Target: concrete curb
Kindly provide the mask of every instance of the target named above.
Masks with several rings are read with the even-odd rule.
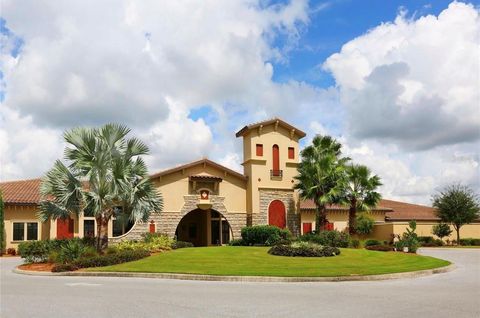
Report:
[[[145,273],[123,272],[70,272],[54,273],[48,272],[28,271],[15,268],[13,272],[19,274],[37,276],[64,276],[97,277],[120,277],[143,278],[169,279],[203,281],[215,281],[238,282],[332,282],[355,281],[373,281],[399,279],[410,278],[414,278],[449,272],[457,268],[453,263],[448,266],[432,269],[409,272],[387,274],[375,275],[358,275],[330,277],[282,277],[260,276],[227,276],[205,275],[167,273]]]

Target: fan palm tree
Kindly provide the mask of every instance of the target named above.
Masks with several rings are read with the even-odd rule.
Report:
[[[43,178],[40,190],[42,197],[40,204],[39,218],[43,221],[50,219],[66,219],[73,215],[78,216],[87,211],[95,217],[97,228],[97,235],[96,246],[98,251],[103,251],[108,245],[108,223],[119,206],[128,215],[133,222],[148,220],[150,213],[155,212],[160,212],[163,206],[162,198],[149,179],[146,164],[140,156],[148,154],[149,149],[143,142],[135,138],[126,138],[130,130],[126,126],[115,124],[108,124],[98,128],[75,128],[64,133],[64,139],[67,144],[64,154],[66,164],[59,160],[55,162],[53,167]]]
[[[312,144],[303,149],[301,153],[301,161],[298,166],[298,175],[294,178],[298,181],[294,187],[298,190],[301,198],[313,200],[316,206],[316,219],[315,230],[318,232],[325,229],[326,217],[326,205],[336,202],[340,194],[338,185],[345,174],[345,165],[350,159],[346,157],[341,158],[341,144],[331,137],[318,135],[314,137]]]
[[[349,205],[349,232],[351,235],[356,233],[356,217],[357,211],[369,211],[371,208],[376,206],[381,199],[381,194],[375,191],[381,185],[380,178],[376,175],[372,176],[369,168],[363,165],[355,165],[353,164],[346,167],[346,177],[344,180],[342,187],[341,203]]]

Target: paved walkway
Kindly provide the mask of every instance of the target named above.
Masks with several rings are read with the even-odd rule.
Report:
[[[423,249],[420,253],[454,261],[458,268],[452,272],[413,279],[403,279],[388,281],[300,283],[242,283],[186,281],[155,279],[84,277],[35,277],[15,274],[10,271],[21,261],[17,258],[0,258],[0,317],[205,317],[209,316],[224,317],[389,317],[480,317],[480,249]]]

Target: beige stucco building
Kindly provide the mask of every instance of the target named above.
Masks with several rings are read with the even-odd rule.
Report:
[[[128,239],[137,239],[145,232],[165,233],[180,240],[189,241],[198,246],[225,244],[231,239],[240,237],[241,228],[248,225],[270,224],[289,229],[296,236],[315,229],[315,208],[312,201],[299,201],[298,195],[293,189],[299,156],[299,141],[306,133],[277,118],[269,120],[246,126],[236,133],[236,137],[243,139],[243,173],[232,170],[208,159],[203,159],[153,174],[151,178],[162,195],[164,202],[163,212],[152,214],[148,223],[125,224],[114,219],[109,224],[109,234],[112,242]],[[7,247],[15,248],[19,242],[26,240],[91,236],[96,235],[95,218],[84,215],[70,220],[50,220],[41,224],[37,219],[40,179],[0,182],[5,204],[5,220]],[[370,212],[376,223],[372,238],[389,239],[392,234],[400,234],[404,232],[409,220],[417,219],[419,235],[431,235],[431,227],[439,221],[434,214],[432,208],[423,206],[387,200],[382,200],[377,208]],[[343,230],[347,229],[348,207],[329,206],[327,216],[329,228]],[[462,237],[480,237],[480,222],[462,227]]]

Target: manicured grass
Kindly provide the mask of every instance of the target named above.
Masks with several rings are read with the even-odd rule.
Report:
[[[205,247],[180,249],[151,256],[142,260],[106,267],[89,269],[90,271],[168,273],[179,273],[248,276],[288,276],[317,277],[359,275],[371,275],[422,270],[446,266],[451,262],[431,257],[393,252],[379,252],[360,249],[342,249],[340,256],[316,258],[275,256],[267,254],[269,247],[225,247]]]

